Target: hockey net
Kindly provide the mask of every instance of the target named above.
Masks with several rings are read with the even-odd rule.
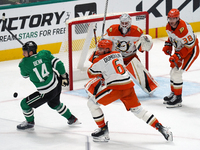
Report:
[[[104,14],[95,15],[97,14],[88,16],[82,17],[80,17],[69,20],[66,21],[66,30],[64,38],[59,52],[58,57],[64,62],[66,69],[69,74],[70,81],[69,90],[74,90],[73,83],[75,81],[87,79],[88,79],[87,73],[87,69],[91,64],[88,60],[89,57],[95,49],[96,47],[94,35],[94,27],[96,27],[96,36],[98,41],[101,38],[103,22],[104,18]],[[108,13],[106,16],[105,26],[104,29],[105,29],[104,34],[105,34],[107,28],[108,28],[113,24],[119,24],[119,18],[123,13],[127,13],[131,16],[133,25],[137,25],[139,27],[143,30],[144,34],[148,34],[149,32],[149,16],[148,12],[122,12],[120,13]],[[137,53],[143,65],[148,69],[149,62],[148,59],[148,52],[142,53],[139,52]]]

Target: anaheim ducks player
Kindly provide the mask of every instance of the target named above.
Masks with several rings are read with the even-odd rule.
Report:
[[[152,44],[153,45],[151,36],[147,35],[144,35],[142,30],[137,26],[133,25],[131,25],[131,17],[126,13],[120,16],[119,21],[120,19],[120,24],[116,24],[112,25],[107,29],[107,34],[106,32],[105,38],[112,40],[114,45],[113,46],[113,50],[118,51],[122,54],[125,66],[129,64],[130,67],[126,68],[129,70],[129,68],[134,68],[134,72],[133,72],[131,77],[133,78],[134,82],[138,84],[142,89],[145,93],[151,94],[158,86],[158,84],[142,64],[137,54],[137,51],[141,52],[148,51],[152,48]],[[131,66],[134,65],[133,67]]]
[[[111,40],[102,39],[98,44],[98,49],[95,54],[91,56],[90,61],[92,60],[92,65],[89,67],[87,72],[89,77],[93,79],[100,78],[99,82],[96,84],[94,84],[94,81],[92,85],[97,85],[92,88],[87,88],[90,87],[90,81],[86,86],[86,90],[89,95],[89,99],[87,104],[91,112],[93,118],[99,128],[97,131],[91,134],[94,141],[109,141],[109,137],[108,124],[104,120],[104,115],[102,110],[99,104],[105,105],[105,106],[119,99],[122,101],[125,106],[127,111],[131,111],[134,115],[143,120],[148,124],[157,129],[162,133],[166,140],[172,141],[172,133],[166,128],[161,125],[152,113],[149,112],[142,108],[141,104],[138,99],[133,88],[134,84],[132,80],[124,67],[123,59],[121,53],[116,51],[112,51],[112,46],[113,44]],[[103,80],[105,82],[100,82]]]
[[[182,105],[182,90],[183,82],[182,75],[184,71],[188,71],[188,70],[199,55],[199,51],[198,40],[194,33],[192,28],[191,25],[181,19],[180,18],[180,14],[178,9],[171,9],[168,14],[168,22],[166,26],[166,30],[168,35],[168,39],[169,40],[165,41],[165,44],[163,48],[163,52],[167,55],[171,55],[170,56],[169,60],[171,69],[170,74],[170,76],[171,92],[169,96],[164,97],[164,104],[167,104],[167,107],[181,107]],[[174,47],[174,53],[172,56],[172,47]],[[176,66],[177,64],[178,68]]]
[[[120,52],[121,53],[123,57],[124,63],[126,65],[135,57],[139,60],[138,56],[136,52],[137,52],[138,49],[140,52],[144,52],[145,51],[140,48],[136,47],[136,42],[139,41],[140,37],[143,35],[143,31],[138,27],[134,25],[131,25],[131,18],[128,14],[124,13],[126,14],[122,14],[119,19],[120,19],[120,24],[116,24],[112,25],[107,29],[107,34],[106,32],[105,38],[112,40],[112,41],[114,44],[113,49]]]

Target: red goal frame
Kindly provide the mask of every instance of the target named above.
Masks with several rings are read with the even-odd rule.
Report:
[[[96,17],[98,18],[93,18],[82,20],[76,20],[69,23],[68,24],[68,49],[69,71],[69,80],[70,84],[69,85],[69,89],[70,91],[73,90],[73,71],[72,54],[72,25],[87,23],[102,21],[103,21],[104,17]],[[146,34],[149,34],[149,13],[147,11],[143,11],[141,12],[137,12],[129,13],[130,16],[138,16],[145,15],[146,19]],[[147,51],[145,56],[146,61],[145,68],[146,66],[147,70],[149,70],[149,66],[148,62],[149,62],[148,52]],[[108,16],[107,15],[106,20],[116,19],[120,17],[122,15],[115,15],[113,16]]]

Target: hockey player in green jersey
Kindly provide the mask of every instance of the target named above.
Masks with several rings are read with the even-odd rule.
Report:
[[[35,42],[29,41],[24,44],[22,48],[24,57],[19,64],[20,72],[21,70],[21,75],[25,78],[29,77],[31,82],[37,87],[37,91],[25,98],[21,101],[20,105],[23,111],[26,121],[22,122],[21,124],[17,125],[17,129],[21,130],[25,130],[34,127],[34,112],[33,108],[36,108],[46,103],[47,103],[49,107],[57,111],[61,115],[67,119],[69,125],[80,124],[78,120],[63,103],[60,102],[61,86],[69,86],[69,80],[68,75],[65,70],[63,63],[57,58],[52,55],[50,51],[46,50],[43,50],[37,53],[37,46]],[[58,74],[54,71],[57,70]]]

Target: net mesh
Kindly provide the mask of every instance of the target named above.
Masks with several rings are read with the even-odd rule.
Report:
[[[86,71],[87,69],[91,64],[88,60],[89,56],[92,54],[96,47],[96,45],[94,35],[94,27],[96,30],[96,37],[97,41],[101,38],[103,22],[103,18],[104,14],[99,14],[101,15],[94,15],[76,18],[67,21],[66,24],[66,32],[61,46],[60,51],[57,57],[58,57],[64,62],[66,69],[69,73],[71,77],[71,82],[79,80],[88,79]],[[130,12],[123,12],[121,13],[111,13],[107,14],[104,29],[105,29],[104,34],[105,34],[107,28],[108,28],[113,24],[119,24],[119,16],[124,13],[128,13],[131,16],[133,25],[136,25],[143,30],[144,34],[148,33],[148,21],[147,12],[136,12],[138,13]],[[140,52],[137,53],[141,61],[146,68],[148,64],[148,58],[145,53],[139,53]],[[73,88],[72,86],[71,91]]]

